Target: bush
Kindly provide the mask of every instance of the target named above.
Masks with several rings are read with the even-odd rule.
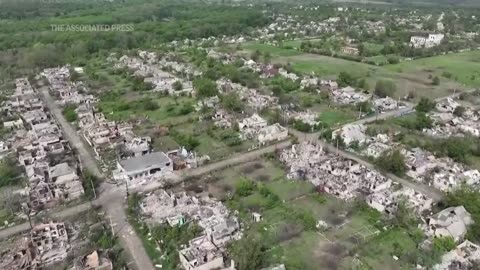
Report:
[[[147,99],[142,102],[144,110],[149,111],[154,111],[158,109],[159,109],[159,105],[154,101],[149,99]]]
[[[396,90],[396,86],[393,81],[389,80],[380,80],[376,82],[374,94],[375,93],[378,96],[382,98],[389,96],[389,97],[393,97],[394,94]]]
[[[432,85],[439,85],[440,83],[440,78],[437,76],[435,76],[432,80]]]
[[[84,188],[85,193],[85,197],[87,197],[89,199],[93,199],[95,196],[95,191],[99,184],[99,180],[98,177],[97,177],[89,171],[84,171],[83,174],[83,180],[82,184]]]
[[[388,151],[386,151],[381,154],[376,160],[376,164],[379,168],[388,172],[390,172],[398,176],[402,176],[405,174],[406,168],[405,163],[405,159],[404,157],[398,149],[394,150]]]
[[[340,87],[344,87],[350,85],[354,85],[356,84],[356,80],[350,73],[344,72],[340,72],[340,73],[337,78],[337,81]]]
[[[178,81],[175,81],[172,85],[173,89],[176,91],[181,91],[183,89],[183,85],[182,82],[177,80]]]
[[[387,60],[389,64],[397,64],[401,61],[400,60],[399,58],[394,56],[389,56]]]
[[[455,240],[451,237],[435,237],[433,241],[433,250],[437,251],[438,253],[443,254],[454,249],[456,246]]]
[[[456,107],[453,113],[454,115],[458,117],[462,117],[466,110],[465,107],[461,106],[457,106],[459,107]]]
[[[67,121],[69,122],[73,122],[77,120],[77,115],[75,111],[76,107],[75,105],[67,105],[62,111],[62,113]]]
[[[467,211],[471,214],[474,221],[474,224],[470,226],[467,232],[466,238],[471,241],[476,242],[480,241],[480,191],[473,187],[464,185],[454,190],[449,192],[448,192],[445,198],[445,206],[450,207],[464,206]]]
[[[195,88],[197,92],[197,94],[199,98],[210,97],[216,96],[218,93],[217,87],[215,82],[214,81],[207,78],[202,78],[200,79],[196,79],[193,81],[193,85]]]
[[[251,236],[249,237],[245,237],[238,241],[234,241],[229,247],[228,250],[236,264],[235,265],[237,270],[242,270],[261,269],[266,259],[264,252],[265,248],[263,245],[263,243]]]
[[[235,188],[236,194],[242,197],[245,197],[250,195],[253,194],[254,191],[256,187],[255,183],[253,181],[245,179],[243,179],[238,183],[237,183]]]
[[[442,151],[449,157],[459,162],[465,162],[468,155],[470,154],[471,150],[469,142],[463,138],[454,137],[450,137],[445,140],[440,144],[438,148]]]
[[[295,120],[293,125],[296,130],[303,132],[311,132],[312,127],[308,124],[303,122],[304,121],[299,120]]]
[[[416,111],[427,113],[428,112],[435,108],[436,104],[435,102],[425,97],[422,97],[416,107],[415,106]]]
[[[244,104],[236,93],[232,93],[230,94],[221,96],[221,100],[223,107],[227,110],[231,112],[241,112],[244,110],[245,106],[245,104]]]
[[[442,73],[442,76],[448,79],[452,78],[452,73],[445,71]]]
[[[2,160],[0,160],[0,187],[19,184],[18,179],[21,176],[22,172],[21,168],[19,167],[14,159],[10,157],[7,157]]]

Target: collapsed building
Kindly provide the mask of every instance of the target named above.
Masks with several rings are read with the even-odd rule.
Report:
[[[52,207],[59,203],[77,199],[83,195],[84,191],[80,177],[77,174],[77,164],[67,141],[63,139],[63,135],[61,129],[46,110],[41,106],[25,106],[25,102],[19,105],[11,107],[11,113],[16,113],[20,115],[22,120],[17,124],[12,124],[12,135],[7,140],[10,146],[10,150],[16,152],[18,162],[25,170],[28,181],[28,185],[25,191],[29,198],[28,206],[32,209],[34,213],[45,208]],[[10,105],[15,104],[21,98],[26,102],[26,97],[21,97],[22,92],[28,97],[30,101],[41,102],[36,91],[31,86],[26,78],[21,78],[16,80],[16,88],[15,93],[10,99]]]
[[[113,265],[111,260],[104,253],[97,250],[96,250],[91,253],[90,254],[80,258],[75,262],[73,268],[69,269],[72,270],[113,270]]]
[[[393,212],[400,199],[406,198],[409,206],[419,211],[423,211],[430,208],[432,204],[431,199],[410,189],[403,189],[400,191],[395,191],[395,186],[390,179],[385,178],[381,174],[351,160],[328,153],[323,150],[322,146],[310,143],[301,143],[283,151],[280,156],[280,160],[288,167],[289,172],[287,177],[291,179],[302,179],[310,181],[319,191],[328,193],[345,200],[351,200],[361,195],[365,196],[369,205],[378,210],[384,212]]]
[[[157,55],[154,52],[138,51],[138,57],[130,57],[126,55],[123,56],[118,59],[112,59],[115,63],[114,67],[117,69],[126,68],[133,71],[133,76],[140,76],[144,78],[144,82],[149,83],[153,85],[153,91],[162,92],[172,95],[189,95],[193,94],[194,89],[191,81],[183,79],[174,75],[172,72],[179,74],[186,75],[187,78],[191,78],[202,74],[190,65],[169,60],[168,56],[158,59]]]
[[[40,74],[46,78],[50,85],[50,91],[52,91],[55,96],[59,97],[61,105],[71,104],[93,103],[96,100],[93,95],[87,94],[88,90],[85,84],[81,81],[75,82],[70,81],[71,76],[70,67],[71,66],[67,65],[62,67],[46,69]]]
[[[371,97],[371,95],[363,93],[363,92],[355,90],[355,89],[349,86],[347,86],[347,87],[339,89],[332,89],[331,92],[334,102],[341,104],[355,104],[368,101]]]
[[[238,220],[230,212],[222,203],[206,196],[200,198],[189,196],[184,192],[176,193],[170,193],[164,190],[161,190],[149,195],[141,201],[140,206],[143,213],[147,218],[147,223],[152,224],[167,224],[171,226],[180,226],[189,222],[196,222],[204,231],[202,235],[189,241],[188,247],[179,250],[179,255],[181,263],[185,269],[193,270],[210,269],[224,269],[228,264],[224,264],[224,257],[222,252],[224,251],[228,242],[240,239],[241,234]]]
[[[200,236],[189,241],[188,246],[185,248],[179,251],[180,262],[185,270],[200,270],[221,269],[225,269],[224,257],[222,253],[218,247],[209,240],[207,236]]]
[[[474,264],[478,264],[480,261],[480,246],[477,245],[467,240],[466,241],[457,246],[455,249],[450,251],[442,256],[441,262],[433,267],[434,270],[440,270],[463,269],[473,269]]]
[[[462,206],[456,207],[450,207],[443,210],[434,215],[427,218],[425,223],[424,229],[427,235],[437,237],[450,237],[457,242],[462,240],[467,232],[468,227],[473,224],[473,220],[469,212]]]
[[[148,223],[165,223],[171,226],[181,225],[189,221],[197,221],[199,226],[203,228],[206,234],[213,243],[218,246],[222,246],[227,242],[233,239],[240,237],[239,232],[239,224],[237,219],[231,215],[229,210],[220,202],[214,200],[208,197],[197,198],[189,196],[184,192],[173,194],[163,190],[157,192],[146,197],[140,204],[142,211],[147,217]]]
[[[70,248],[69,237],[67,233],[67,229],[64,223],[57,223],[51,222],[47,224],[40,224],[33,227],[28,238],[19,245],[13,250],[9,250],[5,253],[0,255],[0,269],[5,270],[31,270],[42,269],[47,266],[63,261],[67,258],[68,252]]]

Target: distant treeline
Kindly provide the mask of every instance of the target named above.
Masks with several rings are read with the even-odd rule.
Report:
[[[269,24],[269,18],[263,14],[261,9],[257,7],[237,7],[221,4],[208,4],[197,1],[158,1],[140,0],[120,2],[116,1],[112,3],[104,0],[89,0],[82,2],[75,0],[16,0],[6,2],[0,1],[0,16],[3,20],[0,29],[0,51],[10,50],[9,55],[17,55],[23,64],[39,67],[52,66],[76,59],[86,58],[98,52],[113,51],[117,49],[151,48],[158,47],[161,43],[176,40],[206,38],[211,36],[232,35],[250,32],[254,28]],[[71,31],[59,31],[59,25],[130,25],[129,29],[134,31],[99,31],[93,32]],[[10,59],[1,57],[0,61],[8,66],[15,65]],[[21,52],[22,56],[18,56],[17,52]]]

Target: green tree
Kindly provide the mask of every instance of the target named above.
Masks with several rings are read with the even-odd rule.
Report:
[[[356,79],[349,73],[343,71],[338,75],[337,80],[337,81],[340,87],[351,86],[351,85],[355,85]]]
[[[202,79],[196,79],[193,81],[193,85],[197,91],[197,94],[199,98],[210,97],[216,96],[218,93],[217,87],[215,82],[209,79],[205,78],[200,78]]]
[[[244,110],[245,106],[245,104],[240,99],[237,93],[231,93],[227,95],[222,95],[221,98],[222,105],[227,111],[236,112],[240,112]]]
[[[432,85],[439,85],[440,83],[440,78],[437,76],[435,76],[432,80]]]
[[[173,89],[176,91],[181,91],[183,89],[183,85],[181,81],[178,80],[176,81],[172,84]]]
[[[457,106],[459,107],[456,107],[453,113],[454,115],[458,117],[462,117],[466,110],[465,107],[461,106]]]
[[[433,125],[433,120],[424,113],[422,112],[417,112],[416,115],[414,126],[414,128],[418,130],[422,130],[426,128],[431,128]]]
[[[436,104],[435,102],[425,97],[422,97],[416,107],[415,106],[416,111],[427,113],[428,112],[435,108]]]
[[[238,241],[233,242],[229,249],[230,252],[238,270],[244,270],[261,269],[265,261],[265,256],[263,252],[263,245],[259,240],[254,238],[252,236],[248,237],[245,237]]]
[[[447,193],[444,202],[445,206],[450,207],[464,206],[467,211],[471,214],[474,221],[474,224],[470,226],[467,232],[466,238],[470,240],[476,242],[480,241],[480,191],[474,187],[466,185],[463,185]]]
[[[439,145],[440,150],[444,152],[447,156],[459,162],[465,162],[467,158],[471,151],[470,145],[469,141],[462,138],[454,137],[450,137],[445,140]]]
[[[394,82],[390,80],[380,80],[376,82],[374,93],[378,96],[382,98],[389,96],[389,97],[393,97],[396,91],[396,86]]]
[[[381,169],[392,173],[399,176],[403,176],[405,174],[406,168],[405,163],[405,159],[404,157],[398,149],[394,149],[396,150],[388,150],[382,153],[376,160],[376,165]]]
[[[363,101],[365,102],[361,102],[356,105],[357,109],[363,113],[370,113],[372,110],[372,105],[370,101]]]
[[[22,172],[21,168],[18,166],[14,158],[10,157],[5,157],[4,159],[0,160],[0,187],[13,185],[20,184],[18,181],[20,176],[21,176]]]
[[[75,111],[76,107],[75,105],[69,104],[62,110],[62,112],[65,118],[68,122],[73,122],[77,120],[77,115]]]

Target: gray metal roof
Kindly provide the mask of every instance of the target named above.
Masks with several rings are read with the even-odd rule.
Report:
[[[120,165],[128,172],[138,171],[142,170],[146,170],[153,167],[157,167],[171,161],[171,159],[163,152],[154,152],[141,156],[137,157],[119,161]]]

